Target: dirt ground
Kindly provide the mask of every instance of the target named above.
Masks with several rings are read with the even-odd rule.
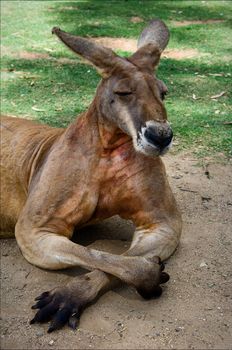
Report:
[[[108,47],[114,50],[118,50],[119,49],[125,51],[135,52],[137,49],[137,40],[133,39],[123,38],[99,37],[100,38],[89,38],[96,42],[106,47]],[[177,60],[193,58],[198,56],[198,57],[204,53],[200,53],[197,49],[193,49],[187,48],[185,49],[166,49],[163,53],[163,57],[168,58],[176,59]]]
[[[232,164],[223,165],[209,161],[209,165],[200,166],[198,161],[188,154],[174,155],[170,154],[164,157],[170,181],[183,215],[184,226],[181,242],[177,252],[166,262],[166,270],[172,278],[165,286],[162,297],[155,300],[145,301],[131,288],[125,286],[111,291],[102,296],[95,305],[90,306],[82,315],[78,330],[73,331],[67,327],[54,333],[46,334],[48,325],[29,325],[29,320],[33,317],[34,311],[30,309],[34,298],[43,291],[65,283],[70,277],[83,272],[79,269],[60,272],[47,272],[33,266],[26,262],[19,250],[14,239],[5,239],[1,241],[1,349],[8,349],[157,349],[231,349],[232,339],[231,287],[232,276],[231,245],[232,219]],[[95,247],[119,253],[125,249],[133,232],[133,225],[116,217],[96,226],[80,231],[77,236],[78,241],[86,244],[95,240]]]

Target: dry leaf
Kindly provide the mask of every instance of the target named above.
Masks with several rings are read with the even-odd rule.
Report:
[[[133,17],[131,17],[130,22],[135,23],[140,23],[145,21],[140,17],[136,16],[135,16]]]
[[[37,108],[38,107],[34,106],[31,108],[35,111],[40,112],[45,112],[45,110]]]
[[[53,53],[51,52],[54,52],[54,50],[49,48],[44,48],[45,51]]]
[[[216,99],[221,97],[226,94],[226,91],[222,91],[222,92],[216,95],[209,97],[212,99]]]
[[[196,97],[195,93],[194,95],[193,93],[192,98],[195,100],[197,100],[201,98],[202,97]]]
[[[214,77],[224,76],[224,73],[209,73],[210,76],[216,76]]]

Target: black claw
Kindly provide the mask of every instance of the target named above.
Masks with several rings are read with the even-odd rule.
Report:
[[[41,323],[49,321],[56,312],[58,309],[58,305],[53,304],[51,303],[46,306],[38,311],[35,316],[32,323],[31,324],[36,322]]]
[[[76,329],[79,323],[79,319],[80,315],[77,313],[73,313],[69,319],[68,324],[68,326],[74,330]]]
[[[43,292],[42,294],[35,298],[35,301],[40,300],[44,298],[49,296],[50,292],[49,294],[49,291],[45,291],[47,292]]]
[[[160,263],[160,269],[162,272],[165,268],[165,267],[164,263]]]
[[[160,276],[160,283],[162,284],[167,282],[168,280],[169,282],[170,277],[166,272],[162,272]]]
[[[31,321],[28,323],[33,324],[35,323],[35,318],[31,319],[33,320],[29,320]]]
[[[157,286],[154,291],[153,293],[153,297],[156,298],[160,297],[162,293],[163,290],[162,289],[160,286]]]
[[[54,331],[56,329],[52,326],[50,326],[47,331],[47,333],[50,333]]]
[[[51,295],[49,296],[39,300],[36,304],[31,307],[33,309],[40,309],[46,306],[51,301],[52,297]]]
[[[159,286],[157,286],[151,290],[142,289],[142,288],[137,289],[137,291],[144,299],[148,300],[152,298],[159,298],[157,297],[161,296],[162,292],[162,288]]]
[[[51,324],[48,330],[48,333],[50,333],[55,330],[60,328],[67,323],[68,320],[72,312],[73,311],[69,308],[64,308],[60,310],[59,310],[54,317],[51,322]]]

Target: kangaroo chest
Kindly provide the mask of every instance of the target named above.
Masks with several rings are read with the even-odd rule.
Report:
[[[137,209],[139,205],[136,191],[138,177],[140,177],[140,181],[143,176],[144,165],[139,160],[132,147],[131,142],[121,146],[115,150],[108,156],[102,158],[99,164],[98,173],[98,200],[96,208],[90,220],[102,219],[116,215],[127,216],[125,214],[131,205],[131,200],[133,200],[133,207]]]

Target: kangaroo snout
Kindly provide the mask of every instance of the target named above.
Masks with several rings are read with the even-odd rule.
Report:
[[[162,150],[166,147],[171,143],[173,137],[173,133],[172,130],[168,124],[166,125],[165,123],[165,126],[161,125],[162,126],[158,126],[156,125],[147,127],[144,132],[144,136],[148,142],[159,148]]]
[[[150,120],[152,121],[147,121],[145,125],[141,129],[138,133],[136,147],[137,150],[147,155],[155,156],[164,155],[168,151],[171,146],[173,137],[173,133],[171,128],[168,122],[159,122]]]

